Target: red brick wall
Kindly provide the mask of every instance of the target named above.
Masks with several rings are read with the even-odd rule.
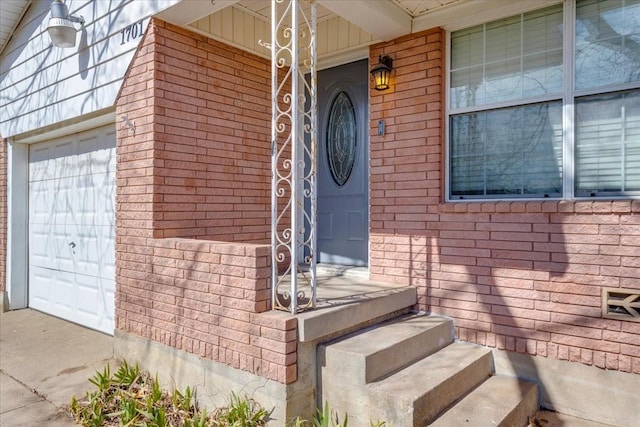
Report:
[[[380,54],[389,54],[394,60],[393,88],[385,92],[371,91],[371,278],[416,286],[419,291],[419,309],[454,316],[458,337],[463,340],[498,348],[628,372],[640,373],[640,323],[601,318],[602,287],[640,288],[640,201],[530,202],[444,203],[444,111],[443,106],[444,32],[432,30],[374,46],[371,50],[371,61],[375,62]],[[388,126],[386,136],[376,136],[377,122],[383,118]]]
[[[153,181],[136,180],[143,187],[129,190],[137,194],[154,195],[144,220],[153,222],[154,237],[177,237],[265,243],[270,239],[270,120],[270,63],[263,59],[174,26],[167,25],[165,30],[152,36],[157,40],[152,53],[141,52],[135,67],[148,67],[140,74],[138,69],[132,70],[131,81],[122,91],[121,105],[126,103],[131,115],[137,117],[135,139],[153,127],[153,144],[137,147],[136,165],[129,173],[140,173],[139,156],[146,156],[145,168],[153,168]],[[153,99],[144,96],[146,90],[153,90]]]
[[[6,266],[7,244],[7,170],[7,142],[2,138],[0,138],[0,292],[6,292]],[[0,312],[2,309],[0,306]]]
[[[297,379],[297,320],[289,315],[267,311],[270,307],[270,248],[266,243],[269,233],[270,115],[268,90],[269,63],[265,60],[161,21],[153,20],[131,65],[117,101],[117,117],[126,116],[135,124],[135,133],[123,125],[118,128],[117,152],[116,275],[116,328],[283,383],[291,383]]]

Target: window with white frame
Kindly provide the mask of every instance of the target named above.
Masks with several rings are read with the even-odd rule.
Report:
[[[450,200],[471,199],[626,197],[640,195],[640,0],[567,0],[562,4],[453,32],[450,36],[450,63],[448,109],[448,194]]]

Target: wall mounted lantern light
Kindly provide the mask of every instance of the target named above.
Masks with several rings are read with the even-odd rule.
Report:
[[[67,6],[60,0],[54,0],[51,5],[51,16],[47,28],[50,37],[54,46],[63,48],[74,47],[76,40],[76,33],[77,31],[73,23],[80,23],[82,27],[85,22],[84,18],[82,16],[78,17],[70,15]]]
[[[372,74],[374,81],[374,89],[382,91],[390,88],[390,75],[393,68],[392,65],[393,61],[391,57],[386,55],[379,57],[379,63],[369,72]]]

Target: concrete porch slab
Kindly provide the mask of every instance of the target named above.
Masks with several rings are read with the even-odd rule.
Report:
[[[324,268],[318,270],[317,287],[317,306],[315,310],[303,312],[297,315],[298,319],[299,340],[304,343],[333,337],[339,334],[350,332],[356,327],[365,325],[374,321],[381,320],[390,315],[409,311],[416,303],[417,293],[415,288],[393,284],[370,281],[358,268],[356,274],[331,270]]]

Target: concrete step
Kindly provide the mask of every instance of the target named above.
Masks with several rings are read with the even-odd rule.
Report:
[[[330,305],[323,305],[314,310],[297,314],[299,342],[308,342],[325,340],[346,334],[360,328],[368,326],[383,319],[394,317],[399,314],[408,312],[417,302],[417,292],[415,287],[395,287],[342,298],[338,300],[332,300]]]
[[[512,377],[502,376],[493,376],[486,381],[445,412],[442,416],[429,425],[434,427],[483,426],[523,427],[528,425],[528,417],[536,412],[538,408],[538,390],[535,384]]]
[[[443,317],[412,314],[408,314],[376,325],[335,341],[319,346],[318,355],[321,364],[325,370],[339,372],[341,376],[348,376],[354,381],[360,384],[372,382],[397,371],[437,351],[453,342],[454,334],[452,321]]]
[[[560,413],[544,410],[536,412],[536,414],[530,417],[528,427],[614,427],[612,425],[585,419]]]
[[[389,425],[422,427],[457,400],[489,378],[492,372],[491,350],[480,346],[463,343],[454,343],[382,380],[368,385],[370,391],[376,402],[373,419],[385,420]]]

